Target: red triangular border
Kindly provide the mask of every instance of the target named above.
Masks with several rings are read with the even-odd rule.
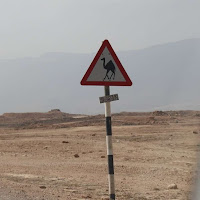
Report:
[[[97,53],[88,69],[83,78],[81,81],[81,85],[90,85],[107,86],[131,86],[132,84],[132,82],[129,77],[122,65],[116,54],[113,49],[108,40],[104,40],[102,44],[102,45]],[[124,79],[127,81],[123,82],[119,82],[111,81],[113,82],[107,81],[87,81],[87,80],[96,64],[102,53],[105,48],[106,47],[107,47],[117,66],[121,72],[124,77]]]

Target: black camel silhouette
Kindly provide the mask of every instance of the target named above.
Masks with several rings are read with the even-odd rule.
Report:
[[[111,59],[106,65],[105,62],[105,58],[100,59],[103,60],[103,65],[104,69],[108,70],[107,71],[105,76],[103,80],[103,82],[106,78],[107,76],[108,80],[112,80],[111,79],[113,75],[113,81],[115,78],[115,70],[116,70],[115,66],[112,61]],[[110,79],[108,75],[109,71],[113,72],[112,73],[110,77]]]

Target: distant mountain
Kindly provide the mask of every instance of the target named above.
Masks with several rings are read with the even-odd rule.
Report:
[[[54,108],[58,108],[65,112],[72,113],[80,113],[95,114],[104,112],[104,106],[99,103],[99,96],[104,96],[104,91],[103,87],[97,86],[81,86],[80,81],[92,61],[95,54],[48,53],[39,57],[33,58],[24,58],[8,60],[0,60],[0,97],[1,101],[0,106],[0,113],[9,112],[43,112],[48,111]],[[200,39],[190,39],[173,43],[163,44],[140,50],[117,52],[118,57],[132,80],[133,87],[111,87],[111,93],[118,93],[120,100],[112,103],[112,112],[129,111],[143,111],[189,109],[200,110]]]

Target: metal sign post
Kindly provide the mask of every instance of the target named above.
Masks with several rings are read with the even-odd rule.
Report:
[[[118,94],[110,95],[110,86],[131,86],[132,82],[129,77],[113,49],[108,40],[104,40],[100,48],[88,69],[83,77],[81,81],[81,85],[93,85],[104,86],[105,92],[105,97],[99,97],[100,103],[105,103],[105,107],[106,129],[107,133],[106,138],[107,149],[108,163],[108,170],[109,190],[110,200],[115,200],[115,194],[114,171],[113,153],[112,142],[112,138],[111,115],[111,111],[110,102],[113,101],[119,100]]]
[[[108,163],[108,174],[109,186],[109,190],[110,200],[115,200],[115,191],[114,174],[114,166],[113,155],[112,138],[112,134],[111,117],[111,109],[110,102],[106,102],[105,105],[105,109],[106,127],[106,133],[107,131],[106,140],[107,149]],[[105,96],[109,96],[110,94],[110,90],[109,86],[104,86],[105,92]]]

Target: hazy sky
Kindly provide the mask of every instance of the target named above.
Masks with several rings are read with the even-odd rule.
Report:
[[[97,52],[102,40],[109,39],[112,45],[116,51],[121,50],[127,50],[143,48],[148,46],[191,38],[200,38],[200,28],[199,24],[200,16],[200,0],[0,0],[0,58],[11,58],[29,56],[38,56],[47,52],[67,52],[82,53]]]

